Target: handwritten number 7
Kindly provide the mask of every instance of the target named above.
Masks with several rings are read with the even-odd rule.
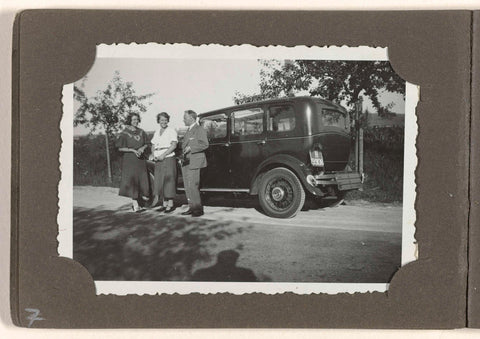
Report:
[[[27,308],[24,310],[31,313],[27,318],[29,321],[28,327],[32,327],[30,326],[36,321],[45,320],[44,318],[40,317],[39,318],[40,312],[38,309],[28,308]]]

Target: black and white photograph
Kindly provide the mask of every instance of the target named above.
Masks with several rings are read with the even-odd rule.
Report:
[[[419,89],[398,75],[388,59],[388,47],[259,47],[249,46],[131,44],[133,45],[97,45],[97,56],[90,70],[81,78],[63,88],[62,148],[60,158],[62,177],[59,187],[59,254],[79,262],[94,279],[98,294],[210,293],[220,292],[243,293],[325,293],[385,291],[399,269],[415,259],[414,217],[417,120],[414,113]]]

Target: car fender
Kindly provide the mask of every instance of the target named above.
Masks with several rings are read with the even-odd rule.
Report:
[[[323,196],[323,193],[318,189],[310,185],[306,180],[306,178],[311,172],[307,165],[298,159],[293,156],[286,154],[278,154],[270,157],[263,161],[258,167],[255,173],[251,182],[250,189],[250,194],[254,195],[258,194],[258,190],[261,179],[264,173],[271,169],[278,167],[284,167],[290,169],[299,179],[304,187],[311,193],[317,196]]]

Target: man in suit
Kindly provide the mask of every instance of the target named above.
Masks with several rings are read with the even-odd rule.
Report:
[[[183,120],[188,129],[183,138],[182,145],[184,160],[182,164],[182,174],[185,190],[189,205],[189,209],[181,214],[186,215],[190,215],[197,217],[204,214],[203,208],[201,201],[199,188],[200,180],[200,169],[206,167],[207,165],[206,157],[204,151],[209,147],[206,131],[196,122],[197,118],[197,114],[191,110],[187,110],[184,114]]]

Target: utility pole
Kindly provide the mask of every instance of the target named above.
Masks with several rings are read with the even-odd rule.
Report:
[[[355,104],[355,127],[356,131],[355,136],[356,141],[355,144],[355,161],[356,171],[362,174],[364,167],[364,148],[363,142],[364,132],[362,127],[360,123],[360,118],[362,114],[363,108],[363,100],[361,96]]]

